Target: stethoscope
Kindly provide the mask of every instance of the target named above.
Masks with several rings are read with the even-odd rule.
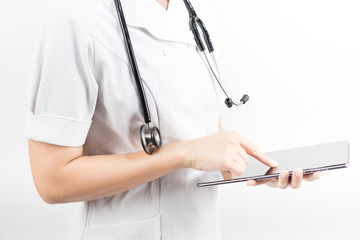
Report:
[[[124,15],[120,0],[114,0],[116,7],[119,20],[125,42],[127,52],[130,62],[131,67],[135,80],[139,97],[141,102],[143,115],[145,124],[140,127],[140,136],[142,147],[147,154],[152,154],[155,149],[160,149],[162,145],[162,141],[159,128],[155,126],[150,127],[151,118],[145,93],[134,52]],[[236,106],[240,106],[244,104],[249,100],[249,96],[244,94],[238,103],[234,102],[229,96],[222,85],[220,79],[219,69],[214,54],[214,48],[207,30],[203,22],[197,15],[189,0],[184,0],[184,2],[189,14],[190,31],[191,30],[198,48],[206,60],[212,74],[220,86],[226,97],[225,102],[226,106],[230,108],[234,105]],[[218,76],[215,73],[205,52],[205,46],[201,38],[201,37],[198,27],[199,26],[205,40],[206,47],[215,65]]]

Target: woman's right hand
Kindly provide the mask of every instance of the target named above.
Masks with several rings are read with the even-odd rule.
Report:
[[[244,171],[249,161],[249,155],[250,155],[269,167],[276,167],[278,163],[273,160],[247,139],[235,131],[222,131],[217,133],[193,140],[181,142],[184,153],[185,167],[203,171],[222,171],[224,178],[229,178],[228,174],[232,174],[232,177],[241,175]]]

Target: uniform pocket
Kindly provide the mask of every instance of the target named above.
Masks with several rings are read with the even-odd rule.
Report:
[[[124,223],[120,224],[109,225],[99,226],[86,227],[84,231],[83,240],[161,240],[160,214],[148,219],[140,221]]]

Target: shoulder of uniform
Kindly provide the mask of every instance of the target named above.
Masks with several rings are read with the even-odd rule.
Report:
[[[91,0],[55,0],[48,6],[47,13],[53,17],[64,18],[75,21],[83,21],[87,19],[91,18],[91,14],[92,10],[97,7],[96,6],[97,2],[101,2],[98,0],[99,1]]]

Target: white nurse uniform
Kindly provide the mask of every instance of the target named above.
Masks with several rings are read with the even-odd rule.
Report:
[[[35,140],[63,146],[84,146],[84,155],[93,155],[127,153],[143,150],[139,138],[139,129],[143,122],[135,84],[129,64],[113,0],[55,0],[49,8],[39,35],[33,60],[33,87],[31,92],[30,113],[27,129],[27,138]],[[192,139],[218,132],[219,104],[218,97],[219,89],[209,74],[209,70],[200,56],[188,24],[188,13],[182,0],[170,0],[168,12],[154,0],[122,0],[122,2],[141,76],[146,83],[145,88],[153,123],[160,127],[164,144],[175,141]],[[83,203],[72,221],[77,223],[74,227],[69,239],[95,240],[125,239],[150,240],[156,239],[171,240],[205,240],[218,239],[217,188],[197,188],[196,184],[203,172],[190,169],[182,169],[156,180],[110,197]],[[208,0],[192,0],[194,7],[205,23],[209,22],[207,11]]]

